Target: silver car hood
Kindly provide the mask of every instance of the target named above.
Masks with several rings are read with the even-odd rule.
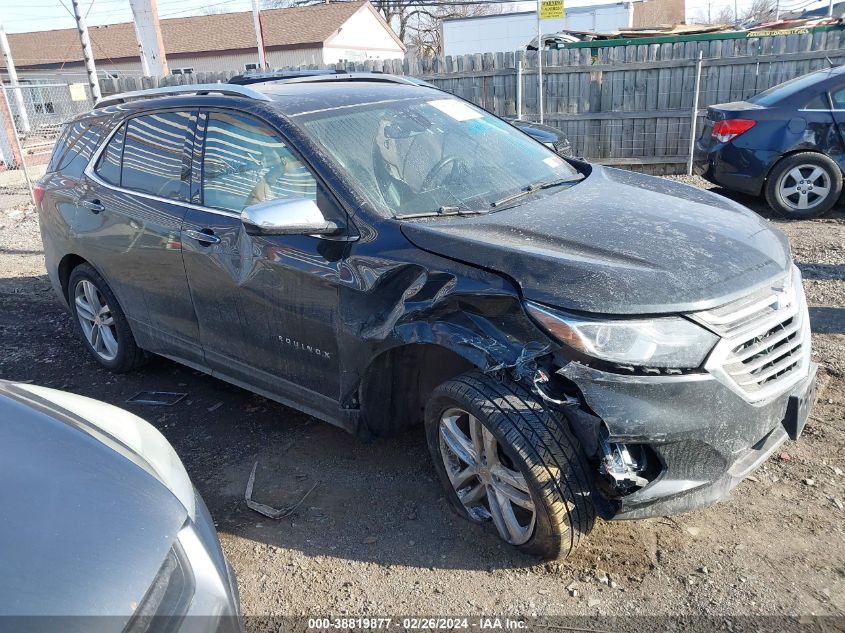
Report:
[[[115,615],[114,630],[119,630],[143,598],[189,513],[173,493],[125,447],[118,452],[87,430],[84,419],[46,399],[13,384],[0,382],[0,479],[3,483],[0,511],[0,615]]]

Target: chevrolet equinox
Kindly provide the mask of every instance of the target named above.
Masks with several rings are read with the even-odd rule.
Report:
[[[103,366],[119,373],[139,367],[152,354],[164,356],[322,419],[366,439],[423,424],[434,467],[453,508],[467,520],[490,525],[504,541],[543,558],[566,556],[592,528],[595,518],[630,519],[684,512],[721,499],[789,437],[798,438],[814,400],[816,366],[811,361],[809,319],[802,284],[785,236],[745,208],[718,195],[665,180],[560,157],[536,140],[466,101],[400,76],[352,75],[275,79],[244,85],[213,84],[164,88],[112,96],[69,123],[36,190],[49,277],[90,354]]]

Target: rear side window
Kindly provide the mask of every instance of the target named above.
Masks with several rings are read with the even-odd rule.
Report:
[[[159,112],[154,114],[140,116],[132,119],[127,123],[124,137],[121,182],[122,187],[153,195],[178,200],[188,200],[188,183],[190,175],[189,163],[186,164],[186,145],[189,129],[193,127],[194,119],[189,112]]]
[[[831,97],[833,104],[834,109],[838,110],[845,109],[845,88],[841,87],[832,91],[831,92]]]
[[[97,148],[104,128],[100,122],[88,120],[86,121],[79,121],[69,124],[56,144],[50,163],[47,168],[47,172],[60,171],[63,175],[79,179]]]
[[[95,170],[98,176],[112,185],[119,186],[121,181],[121,164],[126,125],[124,124],[120,128],[112,137],[106,146],[99,159]]]
[[[820,94],[808,102],[804,107],[805,109],[812,110],[829,110],[829,105],[825,94]]]
[[[747,101],[761,106],[768,107],[776,105],[782,101],[790,98],[822,81],[827,78],[827,73],[815,72],[792,79],[768,89],[749,99]]]

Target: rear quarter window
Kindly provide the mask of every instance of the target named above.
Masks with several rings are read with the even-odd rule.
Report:
[[[772,107],[805,91],[816,85],[827,78],[827,73],[815,72],[792,79],[764,91],[747,100],[755,104],[766,107]]]
[[[85,168],[96,150],[104,132],[104,126],[102,121],[77,121],[69,124],[57,142],[47,171],[52,172],[58,171],[64,175],[75,178],[80,178]]]

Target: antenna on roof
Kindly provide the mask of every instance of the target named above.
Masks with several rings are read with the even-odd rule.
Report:
[[[829,56],[825,56],[825,59],[828,63],[830,68],[834,68],[835,65],[834,64]]]

